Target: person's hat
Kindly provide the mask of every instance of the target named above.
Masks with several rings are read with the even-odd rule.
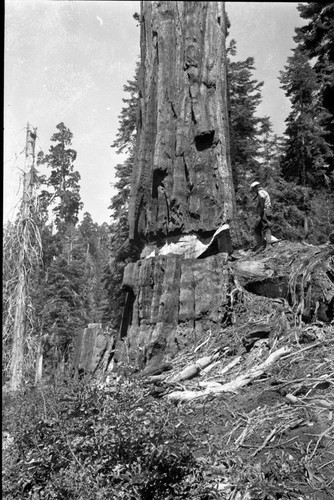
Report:
[[[250,190],[253,190],[255,187],[260,185],[260,183],[256,181],[254,182],[250,185]]]

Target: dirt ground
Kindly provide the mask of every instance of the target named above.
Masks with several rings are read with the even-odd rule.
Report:
[[[211,336],[202,349],[195,348],[176,361],[177,367],[165,380],[154,384],[151,391],[158,390],[164,398],[176,389],[195,395],[194,399],[178,404],[180,414],[189,424],[190,431],[197,443],[196,458],[203,466],[207,483],[212,487],[216,498],[224,500],[270,500],[274,499],[329,500],[334,498],[334,325],[322,323],[294,326],[282,320],[282,312],[277,310],[267,322],[272,327],[252,338],[252,330],[263,321],[263,306],[260,318],[253,317],[251,322],[227,327],[221,337]],[[237,379],[243,373],[267,359],[269,354],[284,346],[289,349],[289,353],[269,366],[246,385],[235,390],[196,397],[208,383],[224,384]],[[212,365],[212,369],[200,371],[197,375],[174,386],[167,383],[181,369],[218,348],[224,353]],[[221,376],[222,370],[237,358],[239,362]]]
[[[193,431],[201,435],[202,446],[196,451],[196,458],[206,464],[208,480],[212,482],[221,493],[219,498],[248,498],[265,499],[278,498],[311,500],[334,499],[334,457],[333,410],[318,406],[316,401],[289,403],[284,396],[284,390],[267,380],[253,383],[238,394],[222,394],[202,401],[187,403],[184,409]],[[317,398],[333,402],[333,391],[328,388],[317,391]]]

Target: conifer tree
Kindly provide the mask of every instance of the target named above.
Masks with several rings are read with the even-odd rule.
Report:
[[[257,159],[259,155],[259,137],[263,132],[259,130],[264,119],[257,116],[256,111],[262,99],[262,88],[264,83],[256,81],[252,74],[255,68],[254,63],[254,58],[250,57],[243,61],[233,61],[231,57],[235,57],[237,53],[235,40],[232,40],[227,51],[228,55],[228,80],[230,112],[231,154],[231,160],[234,173],[234,180],[236,192],[241,182],[251,174],[257,171],[259,165]]]
[[[107,223],[100,225],[94,222],[90,214],[86,212],[83,217],[82,221],[78,226],[78,235],[85,255],[84,259],[87,282],[87,315],[89,318],[89,322],[99,323],[111,320],[108,316],[104,314],[104,309],[108,299],[106,291],[103,285],[103,276],[104,270],[108,263],[110,248],[110,230]]]
[[[105,305],[105,315],[112,320],[114,327],[118,328],[120,324],[124,302],[125,295],[121,290],[123,275],[123,271],[126,264],[134,258],[136,250],[131,248],[128,244],[129,227],[128,224],[128,208],[131,178],[134,160],[134,149],[136,137],[136,125],[138,109],[137,105],[138,97],[138,78],[139,62],[136,68],[135,75],[133,80],[129,80],[123,88],[128,95],[123,101],[125,105],[122,109],[119,118],[119,127],[116,139],[112,145],[116,150],[118,154],[122,153],[127,155],[123,163],[115,165],[115,176],[117,180],[114,186],[116,190],[116,194],[112,197],[110,208],[112,221],[110,227],[110,253],[111,257],[108,265],[105,269],[103,278],[105,287],[108,293],[108,301]]]
[[[76,160],[77,152],[71,148],[73,135],[71,131],[61,122],[56,127],[58,131],[49,139],[56,145],[51,145],[48,154],[40,152],[38,156],[38,165],[46,165],[51,171],[47,179],[47,187],[54,192],[44,191],[44,195],[47,201],[56,200],[56,204],[52,210],[56,217],[56,225],[59,232],[63,233],[70,227],[75,226],[78,221],[78,214],[82,206],[80,198],[80,188],[79,184],[80,176],[79,172],[75,171],[73,163]]]
[[[262,99],[262,88],[265,83],[256,81],[253,75],[255,68],[254,58],[250,57],[243,61],[235,60],[237,53],[237,47],[235,39],[231,41],[227,50],[228,58],[228,76],[231,156],[237,205],[237,216],[240,227],[242,245],[246,246],[252,242],[253,238],[252,233],[253,219],[248,210],[252,202],[249,193],[249,185],[254,179],[267,182],[276,175],[275,171],[278,166],[278,157],[277,150],[278,138],[273,135],[271,123],[269,117],[261,117],[257,115],[257,109]]]
[[[45,187],[40,196],[45,218],[42,230],[43,266],[39,275],[39,285],[36,290],[35,299],[35,308],[38,313],[40,338],[47,363],[52,359],[55,363],[62,357],[69,352],[74,335],[79,328],[84,328],[89,318],[88,314],[89,310],[87,270],[85,266],[85,251],[76,228],[79,211],[82,207],[79,182],[81,174],[74,170],[74,163],[78,153],[72,148],[73,133],[61,122],[56,126],[57,131],[50,139],[52,143],[47,154],[40,152],[38,156],[38,165],[45,165],[49,173],[45,175],[43,179]],[[50,210],[55,214],[56,234],[52,230],[52,226],[48,222],[47,215]]]
[[[280,81],[285,92],[291,103],[292,109],[286,121],[287,125],[286,132],[287,139],[282,167],[282,173],[287,180],[294,180],[304,186],[309,185],[315,188],[331,184],[329,161],[332,155],[331,149],[326,139],[327,134],[325,123],[328,117],[328,113],[321,104],[321,95],[317,76],[306,55],[298,49],[295,49],[293,56],[288,58],[288,62],[284,71],[280,72]]]
[[[6,364],[5,370],[10,382],[10,390],[20,390],[29,375],[29,370],[34,364],[34,341],[33,337],[34,315],[32,304],[32,298],[34,286],[34,277],[40,262],[41,252],[41,242],[38,224],[39,220],[39,214],[36,191],[38,183],[38,177],[35,165],[35,145],[37,134],[37,129],[32,128],[28,122],[26,131],[25,164],[23,171],[22,193],[20,207],[14,224],[8,224],[5,230],[3,288],[5,301],[3,311],[3,335]],[[8,365],[10,359],[10,370]]]
[[[306,55],[312,65],[317,77],[320,103],[328,113],[324,123],[328,134],[325,138],[331,146],[332,151],[334,154],[334,129],[333,125],[334,115],[334,2],[307,2],[299,4],[297,8],[301,17],[309,22],[301,27],[296,29],[296,36],[293,38],[298,45],[298,49]],[[330,170],[334,171],[334,156],[330,161]]]
[[[84,329],[89,319],[88,317],[89,307],[88,290],[89,286],[87,269],[85,265],[85,256],[84,249],[79,240],[77,233],[73,239],[73,243],[70,260],[67,253],[63,252],[53,260],[48,270],[48,279],[43,292],[43,306],[41,312],[41,316],[44,338],[44,351],[50,363],[50,359],[56,365],[65,356],[69,354],[72,344],[73,339],[79,329]]]

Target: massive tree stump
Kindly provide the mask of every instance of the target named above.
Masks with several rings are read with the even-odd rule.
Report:
[[[130,360],[142,368],[153,357],[162,353],[173,355],[179,350],[192,343],[205,329],[220,325],[224,317],[224,312],[227,305],[226,292],[229,288],[230,274],[222,255],[218,255],[202,260],[184,259],[182,255],[169,254],[164,256],[143,259],[126,267],[124,279],[124,284],[131,292],[133,299],[133,314],[127,318],[129,322],[125,330],[127,334],[127,342],[129,346]],[[117,347],[119,353],[120,343]]]
[[[254,257],[248,252],[244,252],[243,257],[238,260],[228,259],[225,252],[202,259],[188,259],[181,255],[172,254],[146,258],[127,266],[124,278],[124,284],[130,292],[133,313],[126,318],[126,342],[118,342],[116,362],[126,359],[141,368],[156,357],[170,359],[181,349],[187,348],[200,340],[209,331],[224,334],[224,327],[233,323],[237,326],[239,318],[234,315],[234,308],[242,302],[246,303],[246,295],[263,297],[261,314],[265,314],[266,300],[273,309],[277,303],[281,307],[279,299],[286,303],[296,322],[320,320],[326,322],[332,321],[334,316],[334,245],[327,245],[316,247],[300,243],[280,242],[267,252]],[[249,315],[255,313],[249,309]]]

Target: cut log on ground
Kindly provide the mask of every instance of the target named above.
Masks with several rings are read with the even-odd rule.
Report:
[[[187,367],[174,377],[172,378],[171,383],[178,383],[182,381],[190,379],[197,375],[205,368],[211,364],[216,360],[220,353],[213,354],[215,355],[202,357],[194,363]]]
[[[252,368],[247,372],[239,376],[235,379],[219,386],[215,383],[210,386],[209,384],[205,390],[199,391],[175,391],[167,395],[168,400],[175,402],[182,402],[191,401],[198,398],[213,394],[216,394],[224,392],[236,392],[238,389],[247,385],[253,380],[259,377],[264,373],[266,369],[277,361],[283,356],[291,352],[291,350],[287,347],[283,347],[270,354],[270,356],[262,363]]]

